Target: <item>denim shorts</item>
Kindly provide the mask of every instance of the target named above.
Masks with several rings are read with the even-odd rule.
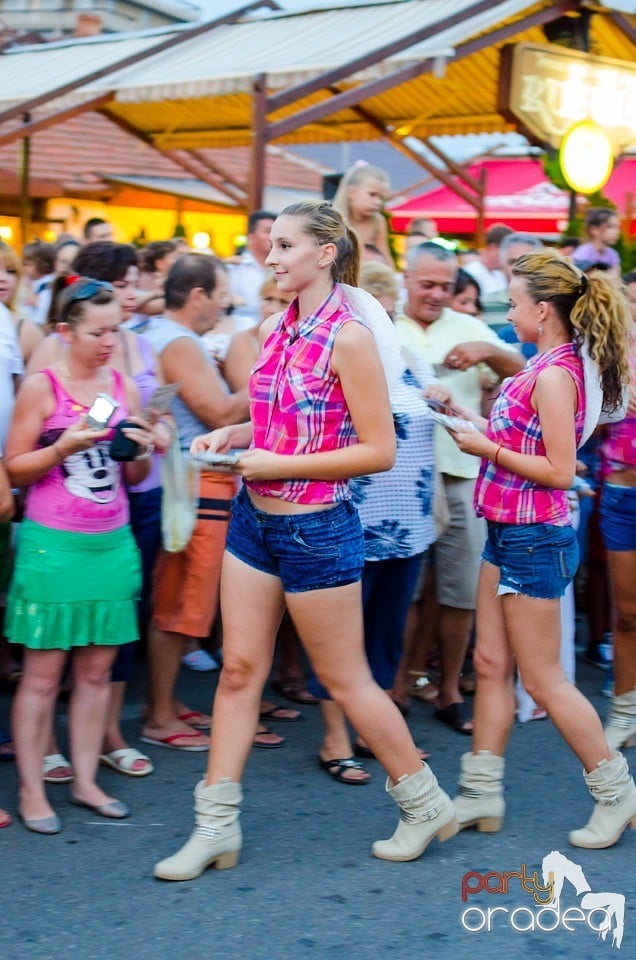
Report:
[[[499,568],[500,578],[497,595],[518,594],[541,599],[556,599],[562,596],[575,575],[579,560],[578,542],[573,526],[560,526],[542,523],[526,524],[507,524],[488,522],[488,535],[482,559]]]
[[[599,510],[600,522],[600,527],[606,549],[612,551],[629,551],[636,550],[636,488],[605,483],[603,487]]]
[[[343,501],[331,508],[315,512],[284,515],[267,513],[255,508],[244,486],[233,502],[226,546],[229,552],[248,565],[280,579],[285,593],[297,593],[346,585],[360,580],[364,563],[364,541],[362,528],[357,511],[350,501]]]

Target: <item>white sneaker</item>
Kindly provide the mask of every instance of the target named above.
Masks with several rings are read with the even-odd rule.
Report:
[[[196,649],[182,656],[181,661],[184,666],[196,672],[212,672],[220,669],[219,665],[215,659],[206,651],[202,649]]]

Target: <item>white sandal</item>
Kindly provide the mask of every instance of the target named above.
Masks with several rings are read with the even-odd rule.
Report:
[[[43,760],[42,777],[44,782],[52,784],[63,784],[71,782],[75,779],[70,762],[60,753],[50,755],[46,755]],[[54,777],[50,776],[52,771],[62,767],[71,770],[70,774],[60,777]]]
[[[125,747],[100,756],[100,761],[103,765],[108,766],[117,771],[135,777],[142,777],[151,774],[154,770],[154,766],[149,758],[134,747]],[[137,770],[133,769],[133,764],[137,761],[144,761],[148,766],[141,770]]]

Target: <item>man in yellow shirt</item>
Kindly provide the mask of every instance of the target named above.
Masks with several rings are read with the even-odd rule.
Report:
[[[493,331],[478,318],[451,310],[448,305],[454,291],[458,263],[454,253],[432,242],[426,242],[410,250],[404,279],[407,296],[403,311],[396,321],[397,332],[407,363],[409,355],[415,355],[432,364],[440,381],[450,390],[453,402],[479,411],[481,404],[481,383],[484,366],[491,372],[494,381],[513,375],[524,367],[525,359],[514,347],[501,341]],[[479,468],[479,458],[461,452],[443,427],[436,426],[436,463],[442,479],[449,507],[450,524],[435,545],[436,593],[439,606],[439,622],[441,680],[436,715],[459,732],[470,734],[471,725],[459,686],[459,680],[473,624],[479,566],[485,538],[485,522],[474,515],[473,504],[474,487]]]

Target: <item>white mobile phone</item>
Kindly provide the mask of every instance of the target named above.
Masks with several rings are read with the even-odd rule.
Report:
[[[92,405],[87,415],[87,425],[91,428],[97,430],[101,430],[105,428],[114,414],[119,405],[119,403],[106,393],[99,393]]]

